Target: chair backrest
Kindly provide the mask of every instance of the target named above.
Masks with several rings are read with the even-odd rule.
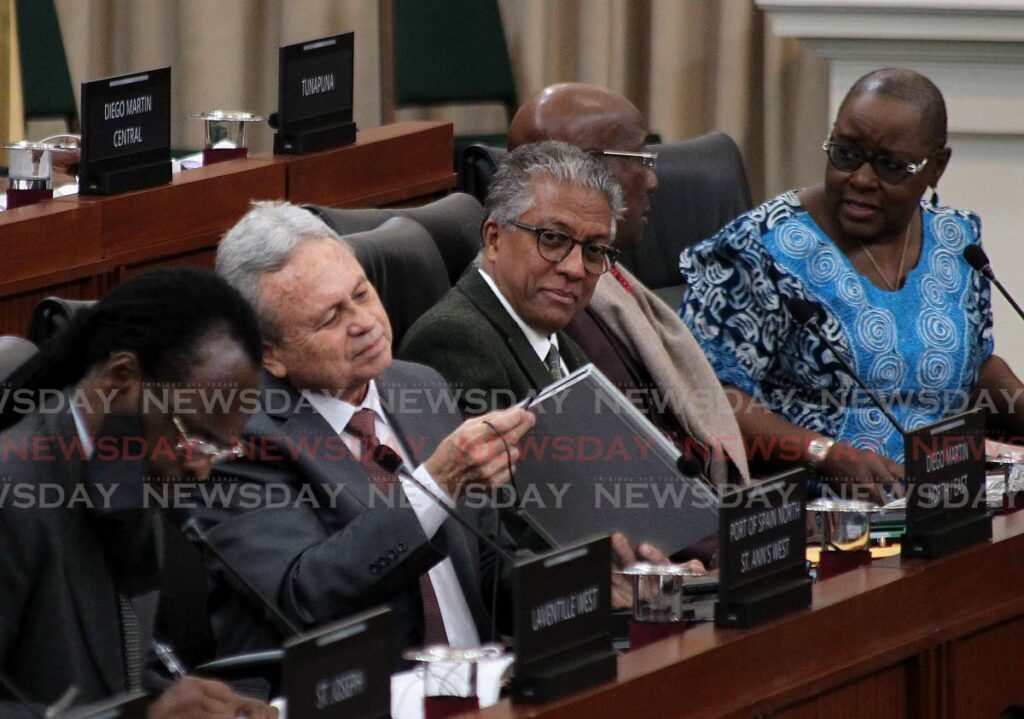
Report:
[[[16,336],[0,336],[0,384],[6,381],[13,373],[17,369],[37,352],[37,347],[32,341]]]
[[[482,205],[486,198],[490,183],[499,163],[509,152],[504,149],[481,144],[474,144],[462,150],[457,163],[457,186],[460,191],[471,195]]]
[[[623,254],[622,263],[650,288],[682,296],[682,280],[678,267],[681,250],[712,235],[730,221],[753,206],[744,166],[738,147],[728,135],[716,131],[686,141],[652,146],[651,150],[658,153],[657,173],[659,182],[658,190],[652,195],[647,227],[643,238],[636,248]]]
[[[429,204],[414,208],[340,209],[306,204],[306,209],[321,217],[330,227],[343,236],[353,233],[374,229],[393,217],[407,217],[422,226],[434,240],[446,268],[450,284],[454,285],[478,253],[481,246],[480,231],[483,213],[481,204],[467,194],[455,193]]]
[[[71,300],[58,297],[47,297],[39,302],[33,311],[28,330],[28,338],[38,346],[42,346],[48,340],[67,327],[74,314],[95,304],[95,300]]]
[[[512,69],[497,0],[394,0],[394,49],[395,105],[399,107],[471,102],[495,101],[503,104],[510,118],[517,105]]]
[[[377,290],[391,323],[393,348],[396,352],[406,332],[422,314],[444,296],[451,286],[443,260],[429,233],[419,224],[407,218],[395,217],[374,229],[345,236],[370,281]]]
[[[54,0],[16,0],[15,8],[24,112],[25,120],[59,118],[65,119],[71,131],[77,129],[77,107],[69,71]]]

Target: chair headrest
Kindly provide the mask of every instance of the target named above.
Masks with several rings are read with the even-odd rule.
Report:
[[[15,336],[0,336],[0,383],[6,381],[13,373],[17,369],[29,359],[37,353],[37,346],[29,340]]]
[[[42,346],[48,340],[68,326],[73,316],[79,312],[95,304],[96,300],[73,300],[57,297],[47,297],[40,301],[33,311],[28,330],[28,338],[38,346]]]

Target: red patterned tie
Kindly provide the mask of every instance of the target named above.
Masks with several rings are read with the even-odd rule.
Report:
[[[349,432],[359,438],[361,442],[360,462],[378,489],[389,498],[399,485],[397,474],[387,470],[374,460],[377,450],[382,446],[376,434],[374,411],[365,407],[355,412],[346,428]],[[436,593],[427,573],[423,573],[419,580],[425,618],[424,644],[447,644],[448,640]],[[386,444],[382,451],[393,452]]]

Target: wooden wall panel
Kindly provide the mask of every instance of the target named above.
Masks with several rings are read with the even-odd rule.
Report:
[[[813,698],[771,713],[775,719],[863,719],[867,717],[874,719],[905,719],[909,716],[907,688],[907,666],[897,665],[851,683],[827,691]]]
[[[998,719],[999,713],[1010,704],[1024,705],[1024,618],[1018,618],[953,641],[949,643],[947,671],[948,676],[956,680],[949,683],[949,706],[947,716],[951,719]]]

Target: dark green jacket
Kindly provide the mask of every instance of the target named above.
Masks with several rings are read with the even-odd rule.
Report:
[[[510,406],[553,382],[551,374],[532,348],[524,334],[476,269],[471,268],[456,285],[433,307],[418,319],[406,334],[399,352],[399,358],[428,365],[437,370],[458,394],[459,407],[468,415],[476,415]],[[559,350],[566,367],[572,372],[589,361],[577,345],[562,332],[557,332]]]

